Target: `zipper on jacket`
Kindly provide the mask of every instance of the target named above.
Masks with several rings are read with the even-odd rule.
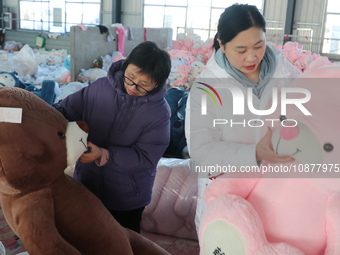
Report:
[[[130,178],[132,182],[132,184],[137,196],[139,196],[139,191],[137,187],[136,182],[133,175],[131,173]]]
[[[136,98],[134,98],[133,101],[131,108],[128,114],[127,118],[128,120],[131,116],[134,110],[134,109],[136,102]]]
[[[116,117],[114,122],[114,126],[118,127],[116,128],[120,130],[121,130],[122,121],[120,121],[121,117],[122,113],[123,114],[126,103],[126,100],[124,95],[123,94],[121,99],[122,101],[121,108],[120,106],[119,111]]]
[[[115,120],[115,123],[118,121],[123,111],[122,110],[125,106],[125,98],[123,94],[122,99],[122,104],[119,110],[119,112]]]

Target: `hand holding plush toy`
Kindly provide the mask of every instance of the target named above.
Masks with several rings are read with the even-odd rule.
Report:
[[[0,199],[5,218],[12,230],[23,242],[29,254],[38,255],[59,254],[57,255],[87,254],[91,255],[96,254],[169,254],[147,239],[136,233],[121,227],[97,197],[81,184],[65,174],[64,170],[68,165],[72,165],[87,148],[87,133],[81,129],[77,123],[65,120],[61,113],[28,91],[18,88],[0,88]],[[15,108],[22,109],[22,114],[15,112]],[[13,113],[8,112],[9,107]]]
[[[307,89],[310,93],[312,99],[302,104],[312,115],[306,115],[293,104],[287,105],[287,116],[282,117],[279,109],[266,119],[287,119],[285,125],[292,125],[286,128],[277,120],[273,129],[272,142],[275,152],[280,155],[290,155],[296,159],[292,162],[286,163],[284,172],[264,173],[261,178],[236,178],[220,177],[213,181],[207,188],[204,195],[205,202],[208,206],[201,221],[199,237],[200,242],[201,254],[266,255],[278,254],[291,255],[305,254],[310,255],[340,255],[340,131],[340,122],[338,116],[340,109],[339,97],[340,91],[339,81],[340,75],[340,67],[333,65],[310,70],[292,83],[290,87]],[[301,99],[302,95],[298,93],[292,93],[288,98]],[[270,165],[265,162],[262,169]],[[272,164],[273,167],[281,165]]]

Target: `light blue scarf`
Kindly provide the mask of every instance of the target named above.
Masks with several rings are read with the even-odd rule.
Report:
[[[220,48],[215,55],[215,59],[220,67],[226,70],[226,72],[242,84],[252,88],[254,94],[260,99],[265,86],[268,82],[272,76],[276,68],[276,59],[275,52],[268,46],[266,46],[266,50],[261,64],[261,68],[259,76],[260,80],[258,84],[251,81],[241,72],[232,66]]]

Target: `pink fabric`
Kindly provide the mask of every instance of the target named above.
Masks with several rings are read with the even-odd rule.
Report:
[[[98,161],[97,159],[95,163],[99,166],[102,166],[106,164],[108,162],[109,156],[109,151],[107,149],[101,148],[102,152],[102,156]]]
[[[125,41],[126,33],[127,30],[123,27],[119,26],[116,27],[118,34],[118,51],[124,56]]]
[[[157,169],[157,172],[153,189],[152,199],[150,204],[144,209],[141,225],[143,230],[156,233],[197,240],[197,237],[194,220],[197,200],[197,177],[190,175],[190,165],[191,160],[175,159],[170,158],[168,159],[161,159]]]
[[[264,228],[256,210],[248,201],[236,195],[230,194],[225,194],[217,197],[207,208],[204,214],[201,222],[199,235],[200,245],[200,254],[204,255],[203,251],[204,249],[202,240],[204,239],[204,229],[213,221],[218,220],[230,223],[234,227],[237,229],[246,241],[247,251],[247,255],[271,255],[275,254],[282,255],[304,255],[300,251],[286,244],[271,244],[266,240]],[[215,180],[211,185],[215,184]]]
[[[286,140],[290,140],[293,139],[299,135],[300,131],[300,130],[299,126],[294,126],[296,127],[282,127],[280,131],[280,135],[282,139]]]

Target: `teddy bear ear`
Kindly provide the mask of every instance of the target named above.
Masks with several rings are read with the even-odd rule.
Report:
[[[81,129],[87,133],[89,133],[89,128],[87,124],[85,122],[81,121],[78,121],[76,122],[77,124]]]

